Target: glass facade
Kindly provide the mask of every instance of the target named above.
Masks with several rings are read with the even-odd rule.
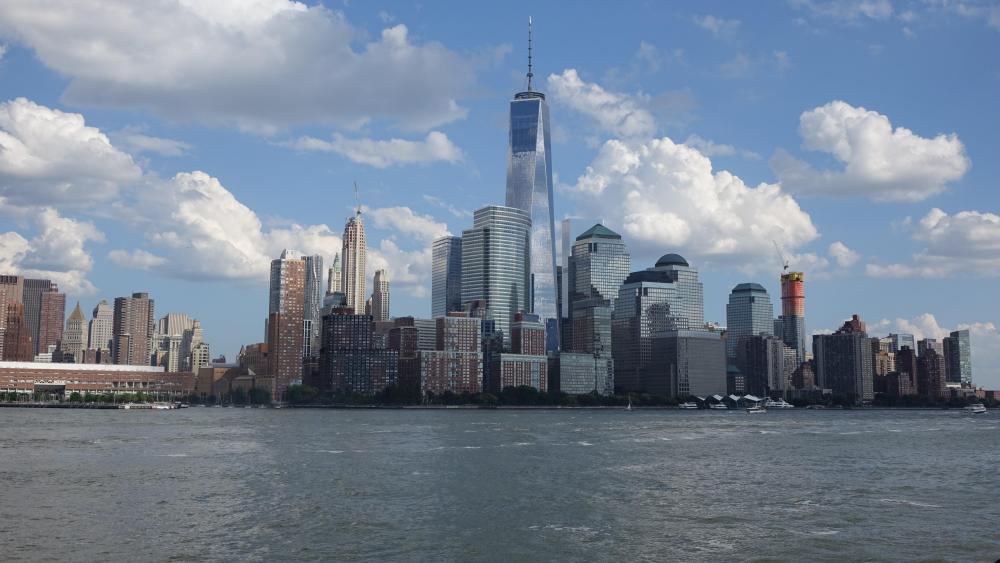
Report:
[[[507,163],[506,206],[519,209],[527,213],[531,220],[530,255],[529,312],[535,313],[543,319],[558,319],[557,307],[556,263],[551,152],[549,125],[549,110],[543,94],[529,91],[517,94],[510,104],[510,124]]]
[[[676,255],[666,255],[652,268],[630,274],[622,284],[615,302],[612,323],[612,350],[615,366],[615,385],[629,391],[642,389],[642,373],[649,367],[652,356],[654,335],[668,331],[687,330],[700,330],[704,328],[703,305],[703,289],[696,269],[690,267],[684,259]]]
[[[735,360],[737,347],[742,338],[761,335],[771,335],[774,327],[773,317],[774,311],[769,295],[764,287],[756,283],[743,283],[735,286],[729,297],[729,302],[727,306],[727,337],[726,346],[727,358],[731,361]]]
[[[444,316],[449,312],[463,310],[462,293],[462,238],[453,236],[447,236],[436,239],[432,244],[432,317],[436,318]]]
[[[303,256],[305,263],[305,283],[303,333],[303,357],[308,357],[319,354],[321,320],[320,315],[324,295],[323,286],[323,259],[321,255]]]
[[[571,336],[571,352],[597,354],[601,357],[610,357],[612,352],[611,331],[611,316],[620,287],[629,274],[630,266],[630,256],[621,236],[598,223],[576,238],[568,264]]]
[[[510,344],[510,329],[515,313],[529,310],[530,268],[530,241],[531,219],[528,213],[520,209],[501,206],[487,206],[474,212],[473,228],[462,232],[461,287],[462,303],[467,304],[472,301],[484,301],[492,314],[498,330],[503,332],[505,344]]]
[[[952,383],[960,383],[966,387],[972,387],[972,377],[970,335],[969,330],[964,329],[951,332],[949,336],[944,339],[944,348],[947,365],[947,382]]]

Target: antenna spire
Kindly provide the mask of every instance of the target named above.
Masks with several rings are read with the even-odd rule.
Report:
[[[359,194],[359,190],[358,186],[356,182],[354,182],[354,193],[356,201],[356,216],[361,216],[361,207]]]
[[[528,24],[528,68],[527,77],[528,81],[527,88],[528,93],[532,91],[532,80],[533,76],[532,67],[532,19],[529,15]]]

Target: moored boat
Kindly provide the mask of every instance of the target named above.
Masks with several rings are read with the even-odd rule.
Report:
[[[966,413],[971,414],[983,414],[987,413],[987,409],[982,403],[966,405],[963,409]]]

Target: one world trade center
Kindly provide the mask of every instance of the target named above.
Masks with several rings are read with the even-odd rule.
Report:
[[[556,260],[555,249],[551,149],[548,106],[544,94],[533,90],[531,21],[529,17],[527,90],[516,94],[510,105],[510,126],[507,159],[506,206],[520,209],[530,214],[532,223],[530,252],[531,288],[531,311],[546,323],[548,350],[557,349],[559,340],[559,326],[557,308]]]

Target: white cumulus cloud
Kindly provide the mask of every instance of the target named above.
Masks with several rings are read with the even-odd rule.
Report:
[[[131,251],[116,249],[108,252],[108,259],[121,266],[128,268],[142,270],[150,270],[156,267],[164,265],[167,262],[165,258],[153,254],[144,250],[138,249]]]
[[[408,207],[402,206],[393,207],[377,208],[362,207],[364,215],[375,226],[382,229],[390,229],[428,243],[439,237],[450,234],[446,224],[439,222],[431,216],[418,214]]]
[[[924,138],[903,127],[894,128],[886,116],[862,107],[854,107],[842,101],[834,101],[803,113],[800,117],[799,132],[807,149],[830,154],[845,166],[842,170],[819,170],[779,149],[771,159],[771,164],[783,186],[792,192],[813,195],[866,197],[876,201],[920,201],[944,191],[948,184],[962,178],[971,165],[962,143],[955,134],[940,134],[932,138]]]
[[[750,269],[761,264],[774,265],[773,240],[790,252],[815,239],[818,233],[808,214],[778,185],[763,183],[755,187],[747,186],[741,179],[726,171],[713,171],[711,160],[693,148],[664,137],[643,142],[610,140],[605,143],[594,160],[568,191],[577,201],[582,215],[600,217],[629,236],[631,246],[654,254],[675,251],[689,254],[688,259],[733,263]]]
[[[75,294],[92,294],[96,292],[94,285],[86,278],[93,266],[93,259],[84,246],[90,241],[101,242],[105,240],[104,234],[91,223],[62,216],[54,208],[41,208],[33,219],[36,233],[30,240],[15,231],[0,233],[0,271],[38,278],[50,279],[58,283],[62,291]]]
[[[926,246],[914,255],[911,263],[869,264],[866,269],[867,274],[876,277],[944,277],[971,273],[991,277],[1000,276],[1000,216],[991,212],[965,211],[949,214],[937,208],[933,208],[913,226],[912,237]]]
[[[551,74],[548,78],[548,87],[553,100],[594,120],[603,131],[625,137],[643,137],[655,134],[657,126],[653,116],[636,97],[621,93],[609,91],[595,83],[584,82],[575,69],[566,69],[560,74]]]
[[[836,241],[828,246],[828,254],[835,260],[840,267],[845,268],[849,267],[856,263],[860,258],[857,252],[851,249],[841,241]]]
[[[706,156],[740,156],[752,160],[760,159],[760,155],[752,151],[737,148],[731,144],[718,143],[695,134],[691,134],[685,140],[683,144],[696,149]]]
[[[137,181],[142,173],[130,156],[114,147],[106,135],[96,128],[87,126],[82,115],[49,108],[23,98],[18,98],[0,104],[0,197],[4,197],[10,205],[25,206],[40,205],[76,206],[110,200],[117,195],[122,184]]]
[[[111,134],[115,144],[134,154],[143,153],[154,153],[163,156],[180,156],[191,150],[192,145],[178,140],[153,136],[144,133],[142,128],[136,127],[127,127],[119,131]]]
[[[694,20],[697,25],[717,36],[722,37],[731,35],[740,27],[742,22],[737,19],[729,19],[721,18],[711,15],[705,15],[703,16],[696,16]]]
[[[70,80],[63,97],[69,103],[98,106],[147,108],[168,118],[237,125],[241,128],[268,133],[290,125],[322,123],[354,125],[371,120],[385,120],[406,128],[426,129],[466,116],[457,98],[470,92],[475,74],[474,63],[437,42],[412,42],[405,24],[388,26],[372,39],[367,39],[365,30],[353,27],[342,13],[324,7],[286,0],[221,1],[163,0],[136,3],[129,0],[88,1],[50,0],[42,7],[34,0],[9,0],[0,11],[0,36],[33,50],[41,62]]]
[[[378,140],[365,138],[353,139],[335,133],[330,141],[305,136],[289,144],[294,148],[301,150],[311,150],[337,153],[355,162],[378,168],[384,168],[395,165],[410,164],[424,164],[438,162],[459,163],[464,160],[463,151],[448,138],[446,134],[433,130],[421,142],[394,138],[386,140]]]

